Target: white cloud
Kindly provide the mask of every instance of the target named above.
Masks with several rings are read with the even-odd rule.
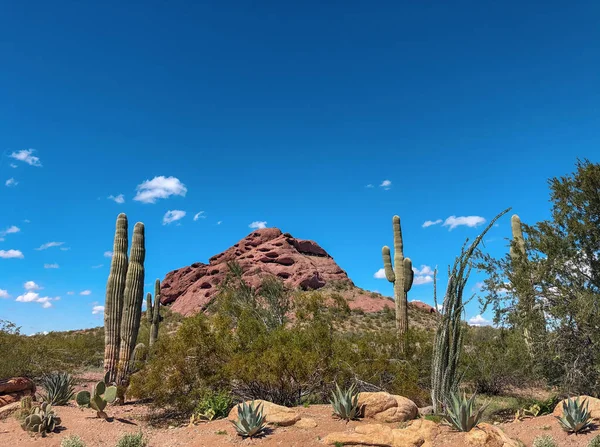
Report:
[[[185,217],[186,213],[185,211],[179,210],[168,210],[163,217],[163,225],[166,225],[179,220]]]
[[[18,166],[18,165],[14,163],[10,163],[10,167],[13,168],[17,168]]]
[[[8,290],[0,289],[0,298],[9,298],[10,296],[7,291]]]
[[[113,252],[111,251],[105,251],[104,253],[104,257],[111,258],[113,256]]]
[[[70,247],[60,247],[61,252],[62,251],[66,251],[70,250]]]
[[[94,269],[97,269],[103,267],[103,264],[97,264],[99,265],[95,265],[90,268]]]
[[[56,242],[52,241],[54,242],[49,242],[41,245],[40,247],[35,249],[36,250],[45,250],[52,247],[58,247],[64,244],[64,242]]]
[[[422,225],[423,228],[425,228],[442,223],[442,219],[438,219],[434,221],[429,220],[425,221]]]
[[[436,307],[438,312],[441,312],[443,309],[443,304],[437,304]]]
[[[58,269],[59,267],[60,266],[56,263],[52,263],[54,264],[44,264],[44,268],[47,269]]]
[[[18,258],[20,259],[24,258],[24,257],[23,253],[19,250],[10,249],[8,250],[0,250],[0,258],[8,259],[11,258]]]
[[[364,187],[368,188],[372,188],[375,186],[372,184],[368,184]]]
[[[157,199],[166,199],[172,195],[185,196],[187,192],[187,189],[183,183],[181,183],[179,179],[172,177],[157,176],[151,180],[147,180],[136,187],[137,193],[133,200],[142,202],[143,203],[155,203]]]
[[[112,200],[117,203],[119,204],[123,204],[125,202],[124,195],[122,194],[118,194],[120,195],[114,196],[112,195],[108,196],[108,199]]]
[[[92,314],[97,314],[104,313],[104,306],[100,305],[95,305],[92,310]]]
[[[31,223],[31,221],[27,219],[26,218],[23,222],[27,223]]]
[[[265,221],[255,221],[249,224],[249,228],[254,229],[262,229],[266,228],[267,224],[267,222]]]
[[[11,177],[10,179],[6,180],[5,185],[8,187],[13,187],[17,185],[18,185],[18,183],[15,179]]]
[[[38,293],[32,291],[28,291],[23,295],[18,296],[15,301],[20,302],[36,302],[42,304],[42,308],[48,308],[52,307],[51,301],[55,301],[60,299],[60,297],[51,298],[47,296],[45,297],[40,297]]]
[[[491,325],[491,322],[480,315],[476,315],[478,316],[472,317],[468,320],[469,325],[474,326],[486,326]]]
[[[373,277],[377,279],[384,279],[386,278],[385,274],[385,270],[384,268],[380,268],[378,271],[377,270],[373,276]]]
[[[450,231],[451,230],[459,226],[476,227],[486,222],[486,219],[480,216],[462,216],[458,217],[454,216],[449,216],[445,221],[442,226],[448,226]]]
[[[40,161],[39,157],[32,155],[35,151],[34,149],[29,149],[25,150],[21,150],[13,153],[9,156],[15,159],[26,163],[32,166],[41,167],[42,165]]]
[[[28,281],[24,283],[24,288],[29,291],[34,290],[39,290],[43,288],[37,284],[33,281]]]
[[[392,182],[389,180],[385,180],[379,185],[385,190],[389,190],[391,188]]]
[[[221,225],[222,221],[218,221],[217,224],[217,225]]]
[[[91,290],[84,290],[80,292],[80,295],[87,296],[91,295]]]
[[[194,215],[193,220],[196,221],[200,219],[200,218],[204,219],[206,218],[205,213],[204,211],[200,211]]]
[[[69,291],[68,290],[67,295],[73,295],[76,293],[73,291]]]
[[[20,228],[17,227],[13,225],[13,226],[8,227],[6,230],[2,231],[0,231],[0,236],[3,237],[9,234],[12,234],[20,232]]]
[[[433,277],[434,271],[429,266],[425,265],[421,265],[421,269],[412,267],[415,275],[413,282],[416,285],[420,285],[429,283],[433,282]]]
[[[471,290],[475,292],[476,291],[481,290],[485,284],[481,281],[475,283]]]

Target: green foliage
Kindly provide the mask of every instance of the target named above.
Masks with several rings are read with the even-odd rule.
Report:
[[[446,402],[445,413],[443,416],[445,420],[451,424],[456,430],[463,432],[468,432],[478,424],[485,409],[486,405],[483,406],[476,411],[474,410],[475,394],[472,395],[470,399],[467,399],[465,394],[461,397],[459,393],[451,393]]]
[[[86,445],[82,439],[79,436],[75,435],[70,435],[66,437],[61,441],[60,447],[86,447]]]
[[[572,433],[579,433],[588,429],[591,427],[593,422],[588,407],[588,403],[586,399],[580,402],[580,398],[574,399],[568,398],[562,405],[562,415],[556,417],[564,431]]]
[[[205,394],[199,401],[194,411],[194,415],[202,419],[212,420],[226,417],[233,405],[233,399],[230,393],[226,391],[214,391],[208,390]]]
[[[139,433],[129,433],[125,434],[121,437],[117,443],[116,447],[144,447],[147,445],[147,441],[141,432]]]
[[[358,419],[359,415],[358,394],[356,391],[356,387],[353,383],[349,388],[342,390],[336,382],[336,390],[332,394],[332,398],[330,402],[333,408],[333,414],[341,419],[348,421]]]
[[[551,436],[547,435],[543,435],[535,438],[533,442],[532,447],[558,447],[558,445]]]
[[[600,447],[600,435],[598,435],[591,439],[587,446],[588,447]]]
[[[237,406],[238,416],[237,420],[233,421],[232,422],[238,434],[243,437],[253,438],[262,434],[266,431],[265,417],[262,412],[261,404],[260,402],[257,406],[253,400],[249,405],[245,402]]]
[[[33,407],[31,414],[26,417],[21,426],[23,430],[34,433],[38,433],[43,436],[54,431],[59,426],[61,422],[60,418],[54,413],[52,406],[44,402],[41,405]]]
[[[77,393],[76,397],[76,401],[79,406],[85,408],[91,408],[97,411],[97,416],[105,419],[108,417],[104,410],[108,403],[113,403],[117,397],[117,386],[107,386],[106,383],[111,372],[107,372],[104,380],[97,383],[94,387],[91,393],[84,390]]]
[[[66,372],[55,372],[45,375],[40,379],[40,383],[46,392],[41,395],[41,400],[54,406],[67,405],[74,395],[74,380],[71,375]]]

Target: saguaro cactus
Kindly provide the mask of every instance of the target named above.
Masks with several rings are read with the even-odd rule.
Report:
[[[152,314],[152,318],[150,332],[149,345],[150,349],[156,341],[158,337],[159,325],[161,320],[160,311],[160,280],[156,278],[155,284],[155,288],[154,305],[151,312]]]
[[[125,287],[126,277],[128,266],[127,247],[128,249],[128,223],[127,216],[121,212],[118,217],[116,223],[116,230],[114,239],[113,254],[110,271],[107,283],[104,319],[105,333],[105,344],[104,367],[106,373],[108,373],[107,380],[111,383],[116,380],[116,373],[119,356],[121,321],[123,302],[123,294]]]
[[[392,265],[390,253],[390,249],[387,245],[382,248],[382,253],[386,279],[394,284],[394,294],[396,314],[396,326],[400,337],[404,336],[408,328],[408,305],[407,294],[410,290],[412,286],[414,275],[410,258],[405,258],[403,251],[403,243],[402,234],[399,216],[395,215],[393,219],[394,245],[394,264]]]
[[[143,300],[145,247],[145,242],[144,225],[141,223],[137,223],[134,228],[129,264],[127,270],[126,283],[123,298],[123,305],[120,334],[119,366],[117,376],[117,385],[126,386],[129,373],[130,360],[135,346],[141,318],[141,309]]]

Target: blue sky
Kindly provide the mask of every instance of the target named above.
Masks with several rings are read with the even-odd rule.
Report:
[[[320,243],[360,287],[392,295],[391,284],[373,276],[381,267],[381,245],[392,243],[391,216],[401,215],[406,253],[418,268],[441,266],[440,283],[466,237],[475,237],[481,229],[479,217],[487,221],[509,205],[528,224],[549,216],[547,178],[572,172],[577,157],[599,158],[600,40],[599,2],[380,2],[176,2],[4,2],[0,16],[0,150],[4,152],[0,169],[0,238],[0,317],[21,325],[24,333],[102,325],[102,314],[91,312],[103,303],[116,215],[127,212],[131,229],[137,220],[147,224],[147,284],[173,269],[207,259],[243,238],[256,221]],[[488,251],[501,256],[510,233],[508,215],[489,234]],[[414,285],[408,297],[431,303],[431,283]],[[452,215],[472,225],[443,225]],[[475,302],[467,310],[468,319],[480,314]],[[180,219],[164,225],[165,213]],[[440,219],[442,223],[424,228],[423,223]]]

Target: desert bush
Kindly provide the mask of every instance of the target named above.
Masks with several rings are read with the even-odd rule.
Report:
[[[71,375],[65,372],[55,372],[46,374],[40,379],[40,383],[46,392],[40,394],[42,401],[55,406],[65,405],[74,397],[74,380]]]
[[[147,441],[141,432],[139,433],[128,433],[122,436],[117,443],[116,447],[144,447],[147,445]]]
[[[558,447],[558,445],[551,436],[547,435],[543,435],[535,438],[533,442],[532,447]]]
[[[205,418],[209,420],[223,418],[227,416],[233,405],[233,400],[231,394],[227,391],[216,391],[208,390],[200,399],[194,411],[194,415]]]
[[[60,447],[86,447],[86,445],[82,439],[79,436],[75,435],[70,435],[66,437],[61,441]]]
[[[600,435],[598,435],[591,439],[587,446],[588,447],[600,447]]]

